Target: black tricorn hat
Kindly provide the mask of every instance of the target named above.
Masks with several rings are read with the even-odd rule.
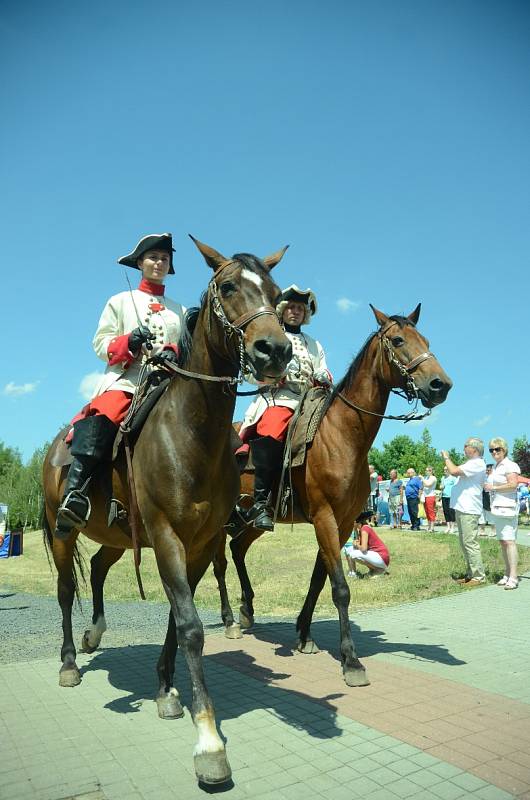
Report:
[[[170,265],[169,274],[174,274],[173,261],[172,233],[164,233],[160,234],[152,234],[142,237],[132,252],[119,258],[117,263],[139,269],[137,261],[143,254],[151,250],[160,250],[167,251],[170,256]]]
[[[281,321],[285,309],[289,302],[298,302],[306,306],[306,311],[303,324],[308,324],[312,316],[317,313],[317,303],[315,295],[311,289],[302,290],[295,284],[292,285],[283,290],[279,302],[276,307],[276,312]]]

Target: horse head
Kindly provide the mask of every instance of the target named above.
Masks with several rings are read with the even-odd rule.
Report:
[[[419,333],[416,327],[420,315],[421,303],[406,317],[395,315],[389,317],[382,312],[371,306],[379,326],[378,336],[381,344],[382,351],[386,356],[392,376],[393,385],[403,390],[410,400],[418,398],[426,408],[432,408],[444,402],[453,383],[429,349],[429,341]]]
[[[230,339],[235,340],[239,348],[239,358],[259,382],[275,384],[283,375],[292,355],[292,346],[281,325],[275,310],[280,294],[279,286],[271,278],[270,271],[283,257],[286,247],[262,259],[250,254],[242,253],[227,258],[211,247],[190,236],[214,274],[209,285],[208,296],[212,311],[220,321],[224,330],[223,336],[226,346],[230,348]],[[238,351],[232,348],[232,355]]]

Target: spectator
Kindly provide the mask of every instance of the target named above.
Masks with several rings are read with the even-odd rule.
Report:
[[[420,522],[418,514],[419,506],[419,498],[423,483],[420,477],[416,476],[416,472],[413,468],[409,468],[406,473],[408,481],[405,487],[405,491],[407,506],[411,524],[411,530],[420,531]]]
[[[518,588],[518,577],[517,573],[518,557],[516,541],[518,520],[517,487],[520,470],[519,466],[508,458],[508,444],[501,436],[491,440],[489,444],[489,451],[493,456],[495,463],[490,476],[484,487],[486,491],[491,493],[491,513],[495,522],[497,539],[501,542],[502,552],[505,564],[505,574],[497,583],[509,591]]]
[[[489,536],[484,527],[490,524],[496,525],[491,515],[490,504],[490,493],[483,489],[482,494],[482,500],[483,510],[479,520],[479,536]],[[490,476],[493,468],[493,464],[486,464],[486,482],[488,482]]]
[[[456,521],[459,534],[460,544],[466,563],[466,576],[458,581],[470,588],[485,583],[485,573],[478,538],[478,522],[482,509],[482,490],[485,482],[486,472],[486,466],[483,458],[484,446],[482,440],[476,437],[469,437],[464,446],[464,453],[467,459],[461,466],[456,466],[452,461],[447,451],[443,450],[441,453],[450,474],[459,478],[452,489],[450,504],[455,511]]]
[[[348,567],[348,577],[358,578],[362,577],[356,572],[355,566],[355,562],[351,556],[351,552],[356,549],[356,532],[354,527],[354,529],[343,547],[343,551],[346,558],[347,563]]]
[[[398,478],[398,472],[393,468],[390,472],[390,483],[388,488],[389,496],[388,500],[390,515],[390,523],[392,528],[401,529],[401,522],[403,499],[403,481]]]
[[[457,481],[457,477],[450,475],[447,466],[444,466],[443,471],[443,476],[441,482],[441,495],[443,512],[446,524],[446,533],[454,533],[455,517],[455,511],[450,506],[450,501],[452,488]]]
[[[425,477],[423,477],[423,495],[426,519],[427,519],[427,529],[430,533],[434,531],[434,525],[436,517],[436,496],[435,492],[437,483],[437,479],[433,472],[433,468],[429,465],[426,469]]]
[[[6,516],[2,507],[0,504],[0,548],[3,546],[5,538],[6,528]]]
[[[364,512],[359,515],[354,525],[354,534],[357,534],[358,540],[353,546],[349,548],[347,553],[348,563],[350,563],[350,558],[353,566],[353,575],[350,577],[359,577],[356,568],[358,563],[365,565],[368,569],[368,577],[375,577],[384,575],[389,565],[390,558],[388,549],[370,525],[364,524],[369,520],[371,516],[370,512]]]
[[[378,484],[379,480],[379,476],[373,465],[369,463],[370,489],[370,499],[372,510],[372,525],[377,526],[377,500],[379,493],[379,489]]]

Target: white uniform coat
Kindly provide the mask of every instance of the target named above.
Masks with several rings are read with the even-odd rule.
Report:
[[[110,389],[134,393],[137,385],[141,366],[147,355],[152,355],[161,351],[166,344],[177,344],[183,326],[185,307],[165,297],[152,294],[137,289],[132,291],[134,305],[129,291],[120,293],[110,298],[103,310],[93,341],[93,346],[97,356],[107,363],[107,367],[93,396],[95,397]],[[112,359],[112,347],[109,355],[109,345],[118,337],[130,333],[139,326],[138,316],[142,325],[147,326],[154,335],[152,342],[153,348],[149,353],[143,346],[137,357],[130,361],[132,354],[128,352],[128,358],[112,365],[108,364]]]
[[[292,344],[293,352],[292,358],[288,365],[285,382],[268,390],[254,399],[247,410],[240,432],[240,437],[245,428],[256,424],[268,407],[273,406],[287,407],[292,409],[296,408],[304,391],[318,382],[318,376],[326,376],[331,381],[331,375],[327,367],[324,351],[320,343],[305,333],[293,333],[286,331],[286,335]],[[254,379],[247,377],[248,382],[257,383]]]

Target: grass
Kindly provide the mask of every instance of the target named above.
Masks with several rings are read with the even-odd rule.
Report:
[[[390,576],[376,581],[350,581],[352,593],[351,610],[393,605],[466,591],[452,580],[451,576],[462,575],[464,564],[457,537],[444,534],[416,534],[405,531],[391,531],[383,528],[379,530],[391,553]],[[255,605],[256,614],[294,617],[302,606],[308,586],[316,552],[316,543],[312,525],[296,525],[292,532],[289,525],[278,525],[276,534],[263,536],[251,548],[247,556],[247,565],[256,596]],[[25,533],[23,557],[0,560],[0,584],[22,591],[40,595],[56,596],[56,572],[50,570],[42,542],[41,532]],[[105,589],[106,598],[112,600],[139,600],[131,550],[110,570]],[[143,550],[141,572],[147,600],[165,601],[152,550]],[[503,564],[497,540],[481,539],[481,548],[488,579],[495,582],[503,573]],[[196,599],[198,607],[215,611],[219,609],[219,597],[213,570],[209,568],[197,590]],[[334,616],[335,612],[328,581],[317,604],[316,614],[320,616]],[[234,567],[229,558],[227,582],[231,603],[236,613],[238,606],[239,588]],[[530,548],[519,547],[519,574],[530,570]],[[87,561],[99,547],[81,535],[79,541],[81,550]],[[83,587],[82,596],[89,596],[89,587]]]

